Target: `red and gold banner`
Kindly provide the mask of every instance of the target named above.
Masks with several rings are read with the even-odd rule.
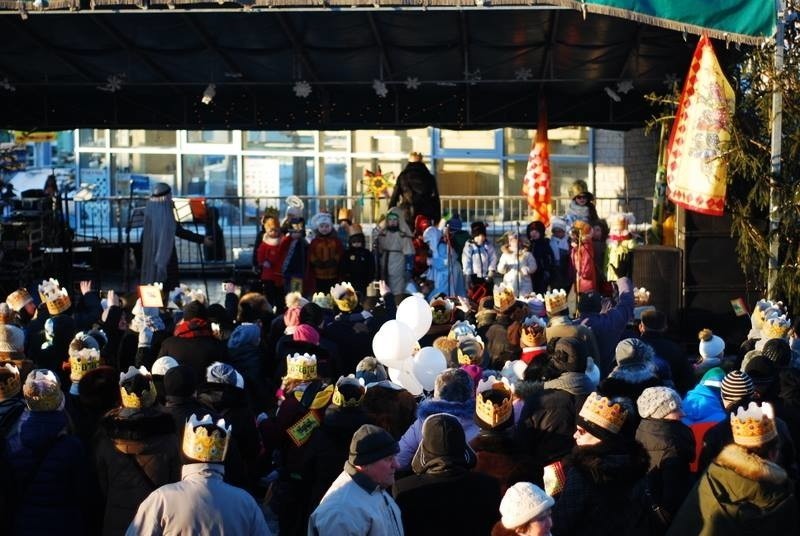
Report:
[[[547,227],[550,221],[551,199],[551,175],[547,131],[547,111],[544,99],[539,100],[539,115],[536,136],[532,144],[522,188],[523,195],[525,195],[532,213],[530,219],[540,221]]]
[[[734,93],[723,72],[715,55],[710,40],[704,35],[698,42],[680,99],[677,114],[672,129],[667,149],[667,193],[670,200],[688,210],[716,216],[722,215],[724,211],[727,175],[727,163],[724,153],[730,140],[735,101]]]

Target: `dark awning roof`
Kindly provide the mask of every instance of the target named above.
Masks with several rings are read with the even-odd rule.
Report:
[[[664,93],[670,81],[684,77],[698,37],[614,17],[545,6],[442,9],[334,8],[245,10],[194,4],[191,9],[166,9],[167,0],[151,1],[149,10],[112,10],[96,0],[97,11],[29,13],[26,19],[16,14],[0,15],[4,45],[0,51],[0,81],[4,76],[14,91],[0,87],[2,127],[47,130],[86,127],[221,129],[234,128],[274,130],[299,129],[407,128],[431,125],[459,129],[481,129],[502,126],[536,127],[538,94],[547,95],[550,126],[577,124],[619,129],[639,126],[655,112],[642,96],[651,92]],[[735,46],[719,42],[716,49],[724,65],[739,56]],[[210,82],[217,86],[212,105],[201,105],[200,96]],[[302,80],[311,85],[308,98],[297,97],[293,86]],[[374,86],[376,80],[386,84],[386,97],[379,97]],[[119,91],[106,91],[114,86],[114,76],[120,79]]]

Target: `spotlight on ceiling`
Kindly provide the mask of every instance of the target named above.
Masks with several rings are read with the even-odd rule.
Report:
[[[203,92],[201,100],[202,104],[208,105],[212,102],[216,94],[215,84],[212,83],[207,86]]]

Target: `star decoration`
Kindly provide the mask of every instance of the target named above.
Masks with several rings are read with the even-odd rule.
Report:
[[[99,90],[112,93],[116,93],[117,91],[121,90],[124,76],[124,74],[117,74],[108,76],[105,84],[97,87]]]
[[[405,82],[405,87],[410,90],[414,90],[418,89],[420,85],[419,80],[418,78],[414,77],[408,77]]]
[[[304,81],[299,81],[294,84],[293,89],[294,94],[299,98],[306,98],[310,95],[312,91],[312,87],[308,82],[303,80]]]
[[[619,93],[626,94],[634,88],[632,80],[624,80],[617,83],[616,90]]]
[[[15,92],[16,90],[15,85],[11,84],[7,77],[0,80],[0,88],[10,92]]]
[[[528,68],[520,68],[515,71],[515,79],[519,81],[526,81],[532,78],[532,70]]]
[[[373,88],[377,96],[381,98],[385,98],[388,93],[388,89],[386,85],[382,80],[374,79],[372,84],[372,88]]]
[[[679,82],[676,74],[674,73],[668,73],[667,75],[666,73],[663,83],[664,85],[671,88],[672,87]]]

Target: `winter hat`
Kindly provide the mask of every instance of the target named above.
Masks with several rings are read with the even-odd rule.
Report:
[[[753,396],[755,391],[753,381],[747,373],[735,370],[728,373],[722,381],[720,390],[722,402],[726,410],[740,402],[748,399]]]
[[[284,332],[287,334],[293,334],[295,330],[300,323],[300,307],[289,307],[284,313],[283,319],[286,327]]]
[[[783,368],[789,366],[792,356],[792,352],[791,347],[788,341],[782,338],[774,338],[766,341],[761,354],[775,363],[778,367]]]
[[[725,349],[725,343],[721,338],[713,334],[713,332],[709,329],[703,329],[698,333],[699,343],[699,354],[705,359],[721,357]]]
[[[204,319],[208,320],[208,312],[207,308],[204,303],[196,300],[193,300],[183,307],[183,320],[187,321],[191,320],[195,318]]]
[[[171,192],[171,187],[167,183],[159,182],[154,187],[152,191],[152,197],[163,197]]]
[[[721,386],[722,381],[725,376],[725,372],[722,368],[718,367],[713,367],[707,371],[702,377],[699,384],[710,388],[719,390]]]
[[[332,404],[337,407],[343,408],[360,406],[366,392],[363,381],[357,379],[352,375],[344,377],[340,377],[336,383],[332,399]]]
[[[458,348],[459,344],[457,340],[451,339],[445,336],[441,336],[434,340],[432,346],[440,350],[445,357],[448,366],[458,366]]]
[[[415,474],[425,473],[428,469],[438,466],[441,461],[445,461],[447,466],[457,465],[469,469],[473,468],[477,462],[477,455],[467,443],[463,428],[457,417],[444,413],[429,415],[423,422],[421,433],[422,438],[411,462],[411,467]]]
[[[537,486],[528,482],[518,482],[512,486],[508,488],[500,503],[501,523],[507,529],[515,529],[540,516],[554,505],[554,499]]]
[[[364,466],[394,455],[399,452],[399,443],[385,430],[377,426],[369,424],[365,424],[356,430],[350,442],[348,462],[352,465],[357,466]]]
[[[593,194],[589,192],[587,183],[583,179],[578,179],[573,182],[569,189],[569,195],[573,200],[577,197],[582,195],[587,196],[590,201],[593,199]]]
[[[314,327],[307,324],[301,324],[296,326],[292,337],[294,341],[300,341],[309,343],[314,345],[318,345],[320,341],[320,334]]]
[[[21,382],[19,368],[10,362],[4,362],[0,367],[0,401],[3,401],[18,395],[21,389]]]
[[[192,396],[196,388],[196,377],[192,368],[185,365],[179,365],[169,369],[164,376],[164,383],[165,395],[170,396],[187,397]]]
[[[477,221],[471,223],[471,235],[473,238],[479,235],[486,235],[487,231],[486,226],[484,222]]]
[[[451,218],[447,220],[446,224],[449,229],[454,232],[462,231],[463,224],[458,214],[454,214]]]
[[[487,430],[503,430],[514,424],[512,400],[512,391],[510,383],[507,379],[491,375],[485,380],[479,380],[476,392],[475,421],[478,426]]]
[[[651,363],[654,356],[654,352],[651,346],[640,339],[632,338],[621,340],[617,345],[615,351],[615,358],[618,367],[644,367]]]
[[[564,219],[557,217],[553,217],[550,222],[550,227],[551,231],[559,229],[557,230],[567,231],[567,224]]]
[[[459,368],[462,370],[469,376],[472,381],[472,388],[474,389],[477,387],[478,383],[482,376],[483,370],[479,365],[471,364],[463,365]]]
[[[231,365],[220,362],[214,362],[206,368],[206,381],[209,383],[215,383],[236,386],[237,382],[236,370]]]
[[[47,369],[35,369],[28,374],[23,387],[23,394],[27,406],[30,411],[54,411],[63,409],[64,405],[64,396],[57,376],[51,371]]]
[[[363,380],[365,385],[369,385],[373,383],[377,383],[388,379],[388,374],[385,368],[375,357],[368,356],[364,358],[357,364],[355,376],[358,379]]]
[[[323,224],[333,225],[332,215],[326,212],[322,212],[315,215],[311,218],[310,225],[311,229],[318,231],[320,226]]]
[[[527,304],[531,315],[539,317],[545,317],[547,313],[544,300],[544,296],[540,294],[533,293],[525,296],[524,300]]]
[[[760,405],[755,402],[750,402],[746,408],[740,407],[730,415],[731,428],[734,442],[739,445],[752,448],[761,446],[776,438],[778,434],[775,423],[774,409],[770,403],[765,402]]]
[[[675,390],[668,387],[659,386],[646,388],[642,393],[637,400],[637,406],[639,414],[642,418],[662,419],[675,410],[681,412],[681,400],[680,396]]]
[[[576,419],[576,424],[580,426],[599,439],[604,440],[613,440],[619,437],[629,415],[629,410],[625,405],[621,397],[611,399],[601,396],[598,392],[593,392],[586,399]]]
[[[128,371],[119,375],[119,385],[122,403],[123,408],[138,409],[151,407],[156,402],[156,389],[149,372],[143,365],[138,370],[131,366]]]
[[[101,365],[97,368],[86,373],[80,380],[78,384],[79,399],[82,406],[86,408],[90,408],[98,410],[108,410],[119,406],[121,404],[117,370],[113,367]]]
[[[453,368],[445,370],[438,375],[435,380],[434,393],[434,399],[439,399],[454,402],[465,402],[473,398],[474,390],[474,384],[472,378],[464,370]]]
[[[770,359],[762,355],[757,355],[746,364],[745,371],[752,380],[755,386],[761,386],[765,387],[772,384],[778,379],[779,369],[777,365]]]
[[[551,365],[557,370],[561,372],[585,372],[587,367],[587,355],[588,353],[585,342],[575,337],[565,337],[559,339],[556,343],[551,359]]]
[[[33,299],[29,292],[25,289],[21,288],[8,295],[5,302],[16,312],[20,312],[28,303],[32,303]]]

